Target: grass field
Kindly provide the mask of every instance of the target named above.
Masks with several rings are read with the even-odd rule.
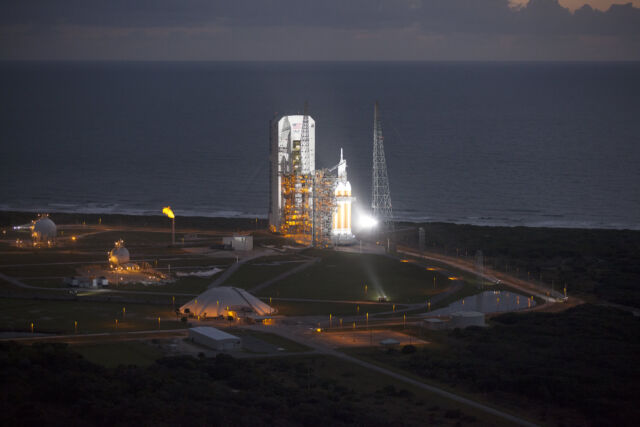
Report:
[[[183,277],[175,279],[175,281],[171,283],[150,285],[138,284],[124,284],[120,285],[114,284],[110,285],[109,289],[128,291],[139,291],[175,293],[198,294],[202,293],[213,280],[215,279],[216,275],[209,278],[189,277]]]
[[[278,310],[276,314],[288,316],[321,315],[329,316],[329,314],[336,316],[342,315],[345,316],[370,314],[393,310],[393,304],[366,304],[360,305],[356,303],[340,303],[318,302],[306,302],[283,301],[273,300],[271,305]],[[268,297],[265,302],[269,302]],[[399,305],[397,309],[402,308]]]
[[[389,301],[398,303],[423,302],[432,296],[443,291],[450,284],[447,277],[435,271],[429,271],[413,263],[403,263],[395,259],[380,255],[356,254],[341,252],[315,250],[307,253],[322,258],[319,262],[308,268],[258,292],[260,296],[308,298],[340,300],[376,300],[380,296],[387,296]],[[436,286],[433,286],[435,276]]]
[[[226,285],[246,289],[250,289],[285,272],[297,267],[302,264],[299,262],[290,262],[303,260],[303,258],[295,256],[277,256],[261,257],[244,264],[226,280]]]
[[[171,305],[163,306],[136,304],[129,304],[101,302],[65,301],[31,300],[24,299],[4,299],[0,300],[0,329],[7,331],[29,331],[32,322],[36,332],[66,333],[75,333],[74,321],[78,322],[77,333],[120,332],[143,330],[184,328],[184,324],[177,319]],[[158,326],[158,317],[162,318]],[[116,328],[116,318],[118,323]]]

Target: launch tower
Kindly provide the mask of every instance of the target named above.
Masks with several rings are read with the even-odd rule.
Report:
[[[373,149],[372,189],[372,208],[374,217],[379,221],[385,224],[388,229],[393,227],[392,218],[393,218],[388,176],[385,156],[381,123],[379,115],[379,110],[377,100],[374,109]]]

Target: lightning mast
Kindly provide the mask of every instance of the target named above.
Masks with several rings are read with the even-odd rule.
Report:
[[[374,217],[385,224],[388,229],[393,228],[393,216],[386,162],[385,156],[381,123],[378,108],[378,103],[376,100],[374,110],[373,149],[372,191],[372,208]]]

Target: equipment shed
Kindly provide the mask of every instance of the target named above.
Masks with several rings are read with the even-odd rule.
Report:
[[[189,329],[188,336],[190,340],[196,343],[219,351],[237,349],[241,347],[241,338],[232,335],[213,327],[195,327]]]

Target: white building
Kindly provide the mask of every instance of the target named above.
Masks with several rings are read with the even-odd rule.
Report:
[[[283,196],[283,176],[296,173],[304,175],[314,173],[315,169],[315,120],[308,115],[309,135],[308,147],[303,146],[302,139],[303,115],[291,115],[282,117],[276,122],[272,122],[271,126],[270,149],[270,193],[269,224],[273,231],[280,231],[283,214],[284,203]]]
[[[277,311],[270,306],[243,289],[232,287],[215,287],[207,290],[179,308],[183,314],[191,315],[202,318],[213,318],[223,316],[230,316],[234,318],[260,316],[269,316]]]
[[[241,340],[240,338],[213,327],[195,327],[188,330],[188,338],[193,342],[213,349],[219,351],[237,349],[241,347]]]
[[[230,245],[233,250],[246,251],[253,250],[253,236],[247,235],[237,235],[231,236],[223,237],[223,245]]]

